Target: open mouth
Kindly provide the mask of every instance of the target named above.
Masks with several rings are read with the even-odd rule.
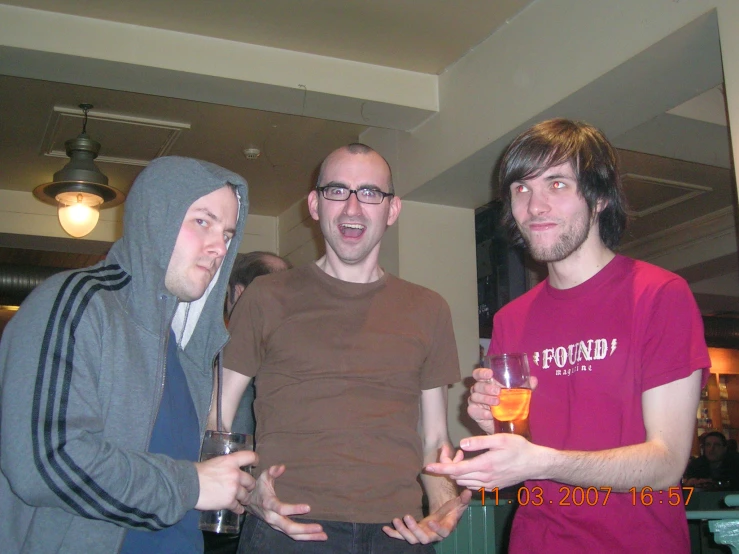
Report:
[[[339,229],[341,233],[344,237],[351,238],[356,238],[361,237],[364,232],[366,228],[364,225],[352,223],[339,224]]]

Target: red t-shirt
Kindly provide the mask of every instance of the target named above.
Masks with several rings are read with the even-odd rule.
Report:
[[[495,316],[491,353],[527,352],[532,372],[540,381],[531,399],[530,426],[532,442],[557,449],[595,451],[642,443],[646,437],[641,405],[643,391],[686,377],[703,368],[705,381],[710,366],[701,317],[689,288],[682,278],[655,266],[617,255],[605,268],[583,284],[565,291],[552,288],[547,280],[500,310]],[[685,510],[667,490],[641,496],[641,488],[634,493],[612,493],[606,498],[606,490],[570,487],[551,481],[528,481],[521,500],[528,503],[518,508],[511,535],[511,552],[565,552],[610,553],[653,552],[688,553],[690,549]]]

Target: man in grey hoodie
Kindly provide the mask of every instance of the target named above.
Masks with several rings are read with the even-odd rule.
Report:
[[[240,176],[209,163],[187,158],[170,157],[154,160],[135,181],[126,204],[123,237],[114,244],[104,261],[92,267],[57,274],[35,289],[6,328],[0,346],[0,540],[3,552],[202,552],[202,536],[197,528],[198,510],[229,508],[241,514],[255,481],[239,468],[257,463],[252,452],[240,452],[201,463],[196,462],[211,398],[213,360],[228,340],[222,310],[229,274],[242,236],[248,206],[246,183]]]

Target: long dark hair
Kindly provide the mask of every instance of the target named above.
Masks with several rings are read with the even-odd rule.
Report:
[[[605,206],[598,216],[600,238],[607,247],[612,249],[618,245],[626,226],[626,202],[623,192],[615,149],[600,130],[586,123],[560,118],[541,122],[521,134],[509,145],[501,161],[499,173],[500,196],[503,201],[502,223],[507,230],[513,244],[521,246],[524,242],[513,218],[511,210],[511,185],[516,182],[537,177],[549,168],[566,162],[570,162],[577,178],[578,192],[585,200],[592,215],[598,201],[602,201]]]

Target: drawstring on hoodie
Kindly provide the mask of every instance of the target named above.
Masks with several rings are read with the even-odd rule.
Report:
[[[177,343],[179,348],[184,349],[183,345],[182,345],[185,334],[185,330],[187,326],[188,317],[191,303],[187,302],[185,307],[184,314],[184,320],[182,324],[182,330],[179,337],[177,339]]]
[[[219,351],[217,355],[217,390],[216,407],[217,429],[218,432],[223,432],[222,413],[222,384],[223,372],[222,351]]]

